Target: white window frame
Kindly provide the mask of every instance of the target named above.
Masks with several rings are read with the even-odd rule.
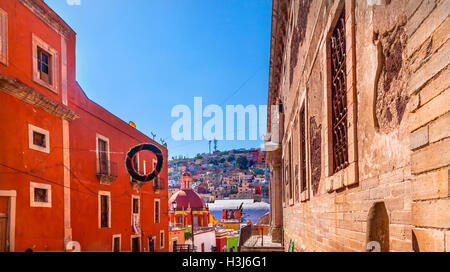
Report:
[[[140,196],[132,195],[131,200],[131,224],[133,227],[133,217],[135,213],[134,213],[133,209],[133,205],[134,199],[138,199],[138,213],[137,213],[140,217],[141,204],[140,200]]]
[[[100,170],[99,157],[99,151],[98,140],[100,139],[106,142],[107,150],[108,169],[108,173],[111,173],[110,158],[110,142],[109,138],[106,137],[97,133],[96,136],[96,166],[97,174]]]
[[[99,191],[98,194],[98,228],[101,229],[107,229],[111,228],[111,209],[112,211],[111,202],[111,193],[108,191]],[[101,224],[101,196],[108,196],[108,208],[109,206],[108,213],[108,227],[102,227]]]
[[[8,231],[7,240],[7,247],[9,244],[9,252],[14,252],[15,250],[15,237],[16,215],[16,202],[17,194],[15,190],[0,190],[0,197],[7,197],[8,199],[8,228],[7,233]]]
[[[59,56],[58,51],[46,43],[36,35],[37,34],[32,33],[32,63],[33,81],[38,84],[44,87],[57,94],[58,92],[59,80],[58,82],[59,74]],[[40,78],[38,68],[36,64],[38,59],[37,52],[38,47],[45,51],[51,56],[51,65],[49,68],[51,73],[50,78],[51,76],[51,85]]]
[[[51,185],[47,184],[32,182],[30,182],[30,207],[50,208],[52,207],[52,194]],[[35,201],[35,191],[36,187],[38,189],[43,189],[47,190],[47,202],[39,202]]]
[[[154,222],[155,224],[159,224],[161,221],[161,204],[160,199],[154,199]],[[158,222],[156,222],[156,202],[160,203],[158,205]]]
[[[50,152],[50,135],[49,131],[46,130],[30,124],[28,124],[29,147],[30,149],[38,151],[49,154]],[[40,145],[35,145],[33,141],[33,132],[36,132],[45,135],[46,142],[46,146],[44,147],[38,146]]]
[[[142,252],[142,238],[141,236],[143,235],[139,234],[135,234],[137,235],[131,235],[130,238],[130,250],[132,253],[133,239],[135,238],[139,238],[139,252]]]
[[[135,156],[137,161],[137,166],[135,166],[135,170],[139,172],[140,170],[140,157],[138,152]],[[130,175],[130,182],[134,181],[133,180],[133,179]],[[144,172],[145,170],[145,164],[144,166]],[[109,142],[108,144],[108,149],[109,147]],[[146,174],[145,171],[144,174]]]
[[[116,234],[112,236],[112,250],[110,251],[114,252],[114,242],[115,238],[119,238],[119,252],[122,252],[122,245],[121,238],[121,234]]]
[[[165,233],[164,230],[160,230],[160,234],[159,239],[160,239],[159,246],[160,244],[160,249],[164,249],[165,236],[164,238]],[[161,233],[162,235],[163,238],[161,240]]]
[[[7,66],[8,64],[8,16],[7,12],[0,8],[0,63],[2,63]]]

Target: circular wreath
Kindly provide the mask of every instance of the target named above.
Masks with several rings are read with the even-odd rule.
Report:
[[[163,166],[164,156],[163,158],[162,152],[160,148],[152,144],[149,143],[140,144],[135,146],[128,151],[125,162],[127,170],[131,177],[135,180],[143,182],[147,182],[151,181],[159,175]],[[156,167],[152,172],[145,175],[142,175],[136,171],[133,159],[136,155],[138,153],[145,150],[149,151],[155,154],[157,158],[157,163]]]

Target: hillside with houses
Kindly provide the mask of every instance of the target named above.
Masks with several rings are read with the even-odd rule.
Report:
[[[206,203],[212,203],[216,200],[233,199],[254,199],[255,202],[263,201],[268,202],[269,171],[265,162],[264,153],[257,149],[237,149],[239,150],[221,151],[215,151],[210,153],[198,154],[193,158],[173,158],[169,163],[169,197],[178,191],[181,186],[180,181],[180,177],[184,172],[188,172],[192,174],[193,182],[192,188],[204,199]]]

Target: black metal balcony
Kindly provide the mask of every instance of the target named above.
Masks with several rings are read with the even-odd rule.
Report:
[[[99,160],[99,166],[98,170],[96,174],[101,184],[109,184],[118,177],[118,172],[117,163],[109,160]]]
[[[173,252],[196,252],[196,247],[192,245],[188,244],[178,244],[173,246]]]

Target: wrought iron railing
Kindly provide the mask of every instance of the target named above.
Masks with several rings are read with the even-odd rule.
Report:
[[[164,178],[158,177],[156,177],[153,181],[153,188],[156,190],[163,190],[164,188]]]
[[[117,163],[109,160],[99,160],[99,166],[98,170],[96,174],[100,182],[110,182],[114,180],[118,177],[118,170]]]
[[[173,252],[196,252],[197,248],[195,246],[188,244],[178,244],[173,246]]]

